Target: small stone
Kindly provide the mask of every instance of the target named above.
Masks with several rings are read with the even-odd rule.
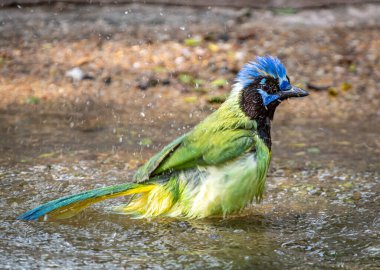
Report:
[[[112,83],[112,77],[110,76],[107,77],[103,79],[104,84],[108,86],[109,85]]]
[[[153,77],[151,77],[143,76],[139,82],[138,83],[138,88],[141,90],[146,90],[151,87],[154,87],[158,85],[159,81],[157,78]]]
[[[66,77],[70,77],[74,81],[78,81],[82,80],[85,75],[83,71],[78,67],[74,67],[76,68],[71,69],[67,71],[66,71],[65,75]]]
[[[361,193],[358,191],[354,191],[352,197],[353,200],[356,201],[360,200],[361,198]]]
[[[166,78],[161,81],[162,85],[170,85],[171,82],[169,78]]]
[[[338,94],[338,92],[336,88],[332,87],[331,86],[328,90],[328,94],[333,97],[336,97]]]

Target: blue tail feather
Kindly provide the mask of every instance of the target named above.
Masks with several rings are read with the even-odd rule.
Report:
[[[77,194],[65,196],[55,200],[46,203],[26,212],[18,217],[16,218],[19,220],[36,220],[41,217],[51,212],[63,207],[90,199],[96,199],[103,196],[109,196],[131,189],[137,185],[133,183],[128,183],[126,184],[116,185],[92,190],[84,192]]]

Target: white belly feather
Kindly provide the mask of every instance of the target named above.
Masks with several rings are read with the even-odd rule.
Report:
[[[223,214],[239,211],[254,199],[257,195],[265,177],[266,170],[264,174],[259,171],[254,153],[249,153],[223,166],[218,166],[198,167],[197,176],[197,184],[193,185],[189,183],[185,185],[181,202],[178,208],[174,207],[168,214],[170,216],[177,216],[180,210],[184,216],[195,218],[200,218],[212,215]],[[184,172],[178,178],[186,183],[189,178],[194,179],[195,173],[194,172]]]

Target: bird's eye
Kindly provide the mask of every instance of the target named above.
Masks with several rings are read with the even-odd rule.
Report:
[[[273,94],[279,91],[279,88],[278,83],[274,82],[272,82],[268,85],[267,86],[266,92],[269,92],[267,93]]]
[[[259,82],[260,86],[262,90],[269,94],[273,94],[278,92],[280,91],[279,82],[278,78],[275,79],[270,77],[265,77],[267,78],[262,78]]]
[[[277,83],[274,87],[274,92],[276,93],[280,91],[279,83],[278,85]]]

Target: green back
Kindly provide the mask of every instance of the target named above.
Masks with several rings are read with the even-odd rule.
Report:
[[[143,182],[154,176],[170,172],[202,166],[213,165],[218,166],[235,159],[245,152],[255,150],[255,145],[257,125],[255,121],[249,119],[241,110],[239,106],[238,98],[232,96],[216,111],[199,124],[190,132],[181,136],[166,146],[149,160],[146,164],[139,168],[135,175],[135,181],[139,182]]]

